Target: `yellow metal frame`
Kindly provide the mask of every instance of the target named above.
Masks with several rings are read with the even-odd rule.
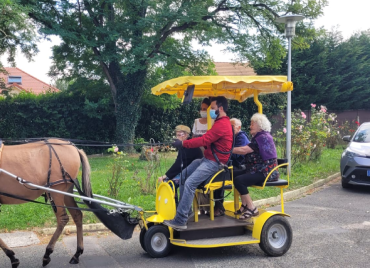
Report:
[[[214,179],[220,174],[226,171],[224,169],[220,170],[216,173],[215,174],[210,181],[206,186],[206,191],[205,189],[204,193],[209,193],[210,195],[210,204],[198,205],[198,193],[203,191],[198,189],[196,190],[195,195],[193,201],[193,209],[194,211],[198,211],[199,206],[210,206],[210,220],[214,221],[214,190],[216,189],[210,189],[211,185],[212,184]],[[229,166],[228,169],[231,170],[231,183],[232,187],[231,191],[234,190],[233,179],[233,166]],[[198,214],[194,212],[194,221],[198,223]]]
[[[266,178],[262,186],[253,185],[252,187],[263,190],[264,189],[267,182],[269,178],[274,171],[280,167],[287,166],[289,166],[289,163],[285,163],[280,165],[279,165],[270,171],[270,172]],[[288,188],[289,186],[289,172],[287,172],[287,177],[288,185],[274,186],[275,187],[280,188],[280,192],[281,204],[282,213],[284,213],[284,204],[283,189]]]
[[[271,217],[275,215],[280,215],[289,217],[291,216],[282,212],[272,211],[267,211],[256,217],[255,216],[254,221],[255,219],[252,232],[252,237],[259,240],[261,235],[262,229],[266,221]]]

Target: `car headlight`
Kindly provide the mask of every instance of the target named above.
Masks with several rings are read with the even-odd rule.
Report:
[[[347,158],[362,157],[366,157],[365,155],[354,152],[348,149],[345,151],[345,156],[349,157]]]

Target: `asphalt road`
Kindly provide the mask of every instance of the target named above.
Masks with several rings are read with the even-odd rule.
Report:
[[[286,212],[292,216],[289,220],[293,229],[293,243],[289,251],[284,256],[275,258],[267,257],[260,249],[258,245],[241,246],[207,249],[175,248],[169,257],[158,259],[152,259],[141,249],[138,237],[139,233],[135,232],[132,239],[123,241],[113,235],[101,235],[91,234],[85,236],[85,253],[81,256],[79,265],[69,265],[68,263],[76,248],[76,236],[66,236],[57,244],[54,252],[51,256],[51,263],[46,267],[72,267],[76,268],[85,267],[174,267],[178,268],[185,267],[321,267],[368,267],[370,260],[370,189],[356,188],[349,190],[342,190],[339,180],[306,197],[286,203]],[[20,267],[42,267],[41,263],[46,245],[38,245],[14,249],[16,256],[21,262]],[[4,254],[0,254],[0,267],[10,267],[10,263]]]

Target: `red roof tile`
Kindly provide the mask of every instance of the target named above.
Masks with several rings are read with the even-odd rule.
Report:
[[[5,83],[7,87],[11,87],[13,86],[25,91],[29,92],[33,92],[35,94],[40,94],[50,89],[50,90],[55,92],[59,92],[59,89],[56,88],[40,80],[25,72],[18,68],[8,67],[4,69],[9,73],[7,74],[0,73],[0,78],[3,78]],[[8,77],[11,76],[18,76],[22,77],[22,83],[20,84],[15,83],[9,84],[8,83]]]
[[[218,75],[241,76],[252,76],[256,75],[256,74],[253,69],[254,68],[249,67],[248,64],[243,65],[239,64],[236,64],[228,62],[214,62],[216,71]]]

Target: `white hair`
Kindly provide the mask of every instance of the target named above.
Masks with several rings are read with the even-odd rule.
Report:
[[[258,113],[256,113],[251,117],[251,121],[255,122],[261,129],[262,130],[270,132],[271,130],[271,122],[267,119],[266,115]]]
[[[242,124],[240,120],[236,118],[232,118],[231,120],[230,118],[230,122],[235,122],[233,123],[237,126],[242,126]]]

